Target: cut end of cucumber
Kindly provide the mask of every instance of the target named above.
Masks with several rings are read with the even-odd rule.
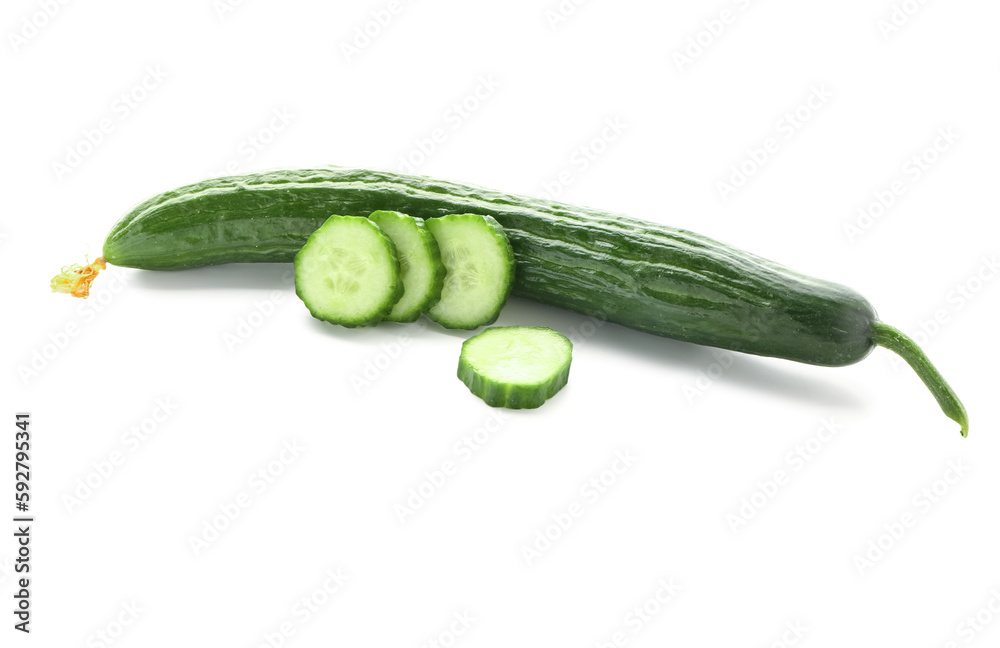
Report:
[[[513,283],[515,264],[513,251],[500,225],[492,217],[472,214],[456,214],[428,220],[427,224],[437,242],[446,271],[441,297],[437,304],[427,311],[428,317],[447,328],[472,329],[495,322],[508,297]]]
[[[389,313],[401,294],[402,288],[393,244],[372,221],[362,217],[333,215],[313,234],[294,259],[296,292],[316,318],[349,327],[377,324]]]
[[[515,409],[538,408],[567,384],[572,356],[572,344],[568,338],[550,328],[513,326],[489,328],[463,343],[458,369],[458,376],[472,392],[491,406]]]

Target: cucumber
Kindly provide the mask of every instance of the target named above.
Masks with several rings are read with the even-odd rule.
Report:
[[[513,326],[488,328],[463,343],[458,368],[458,376],[472,392],[491,406],[515,409],[539,407],[567,384],[572,356],[572,343],[563,335],[549,328],[539,327]]]
[[[412,322],[440,299],[446,270],[442,262],[437,243],[422,219],[395,212],[385,211],[376,211],[369,216],[393,242],[400,268],[400,276],[403,286],[403,295],[384,320],[396,322]]]
[[[349,327],[365,326],[376,324],[388,315],[402,294],[403,285],[399,277],[399,266],[393,244],[374,222],[364,217],[332,215],[309,237],[294,259],[295,290],[315,318]]]
[[[441,298],[427,313],[431,319],[447,328],[472,329],[495,322],[510,292],[515,272],[515,261],[511,246],[498,223],[492,217],[472,214],[453,214],[428,221],[427,225],[438,244],[446,271]]]
[[[330,213],[369,213],[378,209],[394,210],[426,219],[457,213],[492,215],[503,227],[518,262],[512,294],[662,336],[710,346],[824,366],[844,366],[860,361],[877,345],[887,346],[908,360],[944,409],[967,432],[967,415],[952,389],[914,343],[882,329],[873,308],[861,295],[847,287],[803,275],[778,264],[695,233],[635,219],[616,213],[493,191],[476,186],[390,172],[343,168],[276,171],[208,180],[160,194],[133,208],[113,227],[104,244],[104,258],[114,265],[153,269],[178,269],[232,262],[287,262]]]

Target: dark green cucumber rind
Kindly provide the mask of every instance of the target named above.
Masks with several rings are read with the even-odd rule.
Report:
[[[513,385],[492,380],[481,373],[469,362],[464,352],[467,341],[463,345],[463,352],[460,356],[457,374],[459,379],[468,387],[470,391],[492,407],[502,407],[512,409],[531,409],[538,408],[567,385],[572,358],[568,358],[560,370],[548,380],[534,385]]]
[[[700,344],[826,366],[848,365],[863,359],[873,347],[874,310],[861,295],[844,286],[808,277],[765,259],[699,235],[605,211],[501,193],[474,186],[388,172],[343,168],[279,171],[210,180],[161,194],[136,207],[113,228],[104,246],[104,256],[111,264],[150,269],[179,269],[232,262],[287,262],[330,213],[365,214],[381,209],[398,211],[426,219],[456,213],[491,215],[503,226],[517,260],[513,294],[600,318],[654,334]]]
[[[385,317],[385,321],[389,321],[401,323],[408,323],[416,321],[423,313],[437,303],[440,298],[443,287],[446,271],[441,259],[440,251],[434,238],[426,226],[425,222],[422,218],[414,217],[423,248],[434,270],[434,276],[432,285],[423,302],[406,317],[394,317],[391,313]],[[383,210],[377,210],[368,217],[374,216]]]
[[[536,390],[525,389],[493,382],[472,370],[464,361],[460,360],[458,376],[471,392],[479,397],[491,407],[502,407],[510,409],[531,409],[538,408],[559,391],[567,384],[569,373],[569,364],[549,382],[545,392],[541,392],[541,386]]]
[[[945,414],[960,425],[960,431],[963,437],[968,436],[968,418],[966,410],[957,395],[926,355],[913,340],[897,329],[881,322],[874,322],[873,327],[875,343],[900,355],[914,370],[922,381],[932,393]]]
[[[317,308],[307,299],[299,281],[299,266],[304,254],[308,254],[310,246],[317,244],[314,239],[308,239],[295,256],[293,261],[295,272],[295,291],[300,300],[304,303],[312,316],[317,319],[349,328],[372,326],[383,320],[391,311],[393,307],[403,293],[403,285],[399,278],[399,266],[394,245],[387,235],[380,234],[382,242],[388,255],[388,259],[395,264],[394,279],[386,299],[380,307],[373,311],[370,317],[359,320],[346,320],[341,318],[333,317]],[[328,220],[334,218],[339,218],[339,216],[330,216]]]
[[[490,227],[490,231],[499,247],[504,250],[504,258],[507,267],[503,275],[511,279],[504,285],[496,287],[496,292],[501,296],[490,316],[478,322],[472,323],[462,323],[436,313],[432,309],[428,309],[426,313],[430,319],[445,328],[464,330],[473,330],[482,326],[487,326],[494,323],[498,318],[511,293],[516,277],[517,262],[513,249],[503,227],[500,223],[491,216],[482,214],[467,214],[473,216],[482,216]],[[447,214],[447,216],[462,216],[466,214]]]

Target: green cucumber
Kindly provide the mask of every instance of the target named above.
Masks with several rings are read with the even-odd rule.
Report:
[[[515,272],[515,261],[511,246],[498,223],[492,217],[473,214],[453,214],[427,221],[427,225],[438,244],[446,271],[441,298],[427,313],[431,319],[447,328],[472,329],[495,322],[510,292]]]
[[[336,167],[332,168],[276,171],[208,180],[160,194],[133,208],[113,227],[104,244],[104,258],[114,265],[152,269],[178,269],[233,262],[287,262],[330,213],[367,213],[385,208],[427,219],[458,213],[490,214],[503,226],[518,263],[512,294],[662,336],[710,346],[824,366],[846,366],[865,358],[876,345],[885,345],[908,360],[948,414],[967,432],[967,416],[958,398],[916,345],[881,331],[874,309],[862,296],[847,287],[803,275],[768,260],[694,233],[605,211],[498,192],[476,186],[390,172]]]
[[[403,294],[384,320],[396,322],[414,322],[425,311],[439,301],[444,283],[445,270],[436,241],[421,219],[396,212],[376,211],[369,216],[393,242],[399,263]]]
[[[373,221],[363,217],[332,215],[309,237],[294,259],[296,293],[316,318],[348,327],[366,326],[376,324],[388,315],[402,294],[403,286],[399,278],[399,267],[393,243]]]
[[[463,342],[458,369],[458,376],[472,392],[491,406],[515,409],[539,407],[567,384],[572,356],[572,343],[563,335],[551,329],[542,327],[511,326],[489,328]]]

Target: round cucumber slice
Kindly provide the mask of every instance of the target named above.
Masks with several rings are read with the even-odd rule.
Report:
[[[440,298],[446,270],[442,262],[437,243],[422,219],[391,211],[376,211],[369,216],[393,242],[400,267],[400,276],[403,286],[403,294],[384,320],[395,322],[413,322],[426,310],[435,304]]]
[[[572,344],[568,338],[550,328],[538,327],[511,326],[489,328],[463,342],[458,369],[458,376],[472,392],[491,406],[518,409],[538,408],[567,384],[572,356]]]
[[[403,288],[399,276],[399,267],[393,244],[375,223],[364,217],[333,215],[318,229],[314,232],[296,255],[294,263],[296,292],[316,318],[348,327],[375,325],[388,314],[401,295]]]
[[[507,299],[513,284],[515,263],[513,251],[500,225],[492,217],[472,214],[457,214],[430,219],[425,222],[438,243],[446,272],[441,298],[427,313],[430,318],[446,328],[472,329],[494,322]]]

